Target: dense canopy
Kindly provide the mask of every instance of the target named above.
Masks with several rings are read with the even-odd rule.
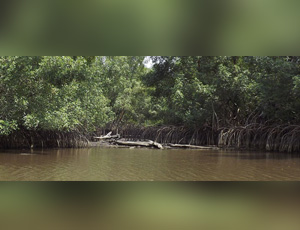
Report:
[[[132,124],[141,126],[168,125],[192,127],[199,127],[208,126],[216,128],[254,123],[285,124],[299,124],[300,118],[300,58],[292,56],[278,57],[186,56],[181,57],[169,56],[155,56],[151,57],[135,56],[105,56],[100,57],[80,56],[39,56],[35,57],[17,56],[0,57],[0,135],[6,135],[15,130],[23,129],[27,130],[88,131],[111,124],[117,127],[123,124]],[[146,61],[152,63],[151,69],[145,66]]]

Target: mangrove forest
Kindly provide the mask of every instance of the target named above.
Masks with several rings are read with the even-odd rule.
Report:
[[[2,56],[0,60],[0,148],[85,147],[96,137],[111,134],[120,136],[126,139],[152,140],[161,144],[169,143],[176,145],[215,146],[221,148],[232,148],[287,152],[300,152],[300,57],[294,56]]]

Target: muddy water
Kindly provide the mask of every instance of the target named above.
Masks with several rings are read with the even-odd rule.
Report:
[[[56,149],[25,151],[18,150],[14,151],[0,151],[0,180],[54,181],[105,181],[109,180],[118,181],[134,181],[138,180],[155,181],[209,181],[214,180],[223,181],[240,180],[238,181],[267,180],[300,180],[300,156],[287,154],[256,152],[245,152],[208,150],[186,150],[172,149],[172,150],[109,148],[91,148],[87,149]]]

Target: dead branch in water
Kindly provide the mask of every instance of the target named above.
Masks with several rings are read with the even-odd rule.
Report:
[[[175,144],[185,144],[205,146],[208,145],[216,145],[218,140],[218,134],[217,130],[213,130],[212,127],[207,126],[205,127],[196,128],[180,126],[155,126],[145,127],[130,125],[123,125],[114,130],[106,129],[104,131],[109,131],[118,132],[123,139],[130,140],[143,140],[147,139],[150,140],[154,140],[162,144],[166,144],[170,143]],[[97,135],[103,135],[106,134],[102,130]]]
[[[112,135],[111,136],[112,132],[113,131],[110,132],[107,134],[103,136],[102,135],[99,137],[94,137],[94,139],[104,140],[105,139],[119,139],[120,138],[120,134]]]
[[[176,144],[169,144],[167,145],[175,148],[183,148],[196,149],[213,150],[217,150],[220,149],[216,146],[200,146],[192,145]]]
[[[148,141],[126,141],[117,140],[113,141],[114,144],[130,146],[134,146],[147,147],[155,147],[159,149],[164,149],[162,145],[156,142],[150,140]]]

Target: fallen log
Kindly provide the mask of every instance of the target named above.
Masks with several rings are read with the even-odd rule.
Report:
[[[195,145],[181,144],[173,144],[169,143],[168,146],[176,148],[183,148],[198,149],[216,150],[220,149],[219,148],[214,146],[199,146]]]
[[[117,141],[112,141],[116,144],[122,145],[135,146],[139,146],[150,147],[152,144],[152,142],[148,142],[132,141],[127,141],[115,140]]]
[[[153,141],[153,145],[160,149],[164,149],[164,148],[160,143],[154,142]]]
[[[116,139],[120,138],[120,135],[118,134],[114,135],[110,135],[106,134],[108,135],[97,137],[93,137],[96,139],[102,140],[107,139],[113,139],[118,138]]]
[[[152,141],[126,141],[116,140],[112,142],[119,145],[135,146],[146,147],[157,147],[155,148],[163,149],[163,146],[160,144],[156,142]]]

